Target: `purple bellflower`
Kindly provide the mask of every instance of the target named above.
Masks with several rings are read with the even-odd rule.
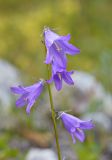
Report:
[[[74,55],[79,53],[81,51],[73,45],[68,42],[69,41],[71,37],[70,38],[70,34],[69,34],[65,36],[60,36],[52,31],[48,28],[45,28],[44,31],[44,35],[45,43],[47,51],[47,53],[45,63],[47,64],[51,64],[53,59],[55,61],[56,61],[57,64],[63,67],[63,66],[66,67],[67,61],[66,54]]]
[[[20,96],[20,97],[16,102],[16,106],[20,108],[26,105],[27,105],[26,110],[27,114],[30,114],[30,110],[31,108],[34,104],[36,100],[40,95],[43,89],[44,85],[44,81],[42,80],[38,81],[40,82],[34,84],[30,86],[24,87],[23,86],[11,87],[11,91],[16,94],[19,94]]]
[[[61,119],[64,125],[64,126],[68,132],[69,132],[72,137],[73,143],[74,143],[76,142],[75,137],[80,141],[83,142],[85,139],[85,135],[83,130],[89,130],[93,128],[94,128],[94,123],[93,125],[92,120],[87,121],[83,121],[76,117],[71,115],[64,112],[59,112],[59,114],[58,112],[59,116]]]
[[[50,80],[47,80],[48,83],[52,83],[54,80],[55,86],[58,91],[61,90],[62,86],[62,80],[63,80],[69,85],[74,85],[74,81],[72,80],[71,75],[72,75],[74,71],[69,71],[69,72],[65,69],[67,68],[63,68],[56,63],[56,61],[53,61],[52,64],[52,76]]]

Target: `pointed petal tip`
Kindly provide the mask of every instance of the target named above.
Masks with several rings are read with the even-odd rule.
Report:
[[[21,101],[18,99],[15,104],[16,104],[17,109],[18,108],[22,108],[25,104],[25,102],[23,101]]]
[[[69,41],[71,37],[71,36],[72,35],[68,34],[65,36],[60,36],[60,40],[65,41]]]
[[[47,80],[46,81],[47,84],[51,84],[53,82],[53,78],[51,76],[51,79]]]
[[[58,83],[55,82],[55,86],[57,91],[60,91],[62,88],[62,82],[61,81]]]
[[[73,73],[71,72],[63,72],[63,73],[62,77],[65,82],[69,85],[74,85],[74,82],[70,75]]]
[[[80,128],[86,130],[90,130],[94,128],[95,126],[95,125],[92,120],[88,120],[90,121],[82,121],[80,124]]]
[[[15,94],[21,94],[25,91],[24,90],[22,86],[12,86],[14,87],[10,87],[10,91]]]
[[[77,53],[80,53],[80,49],[78,47],[77,49]]]
[[[72,82],[71,83],[70,85],[74,85],[74,81]]]
[[[82,142],[82,144],[85,140],[85,135],[81,140],[80,138],[80,142]]]
[[[80,53],[80,49],[76,48],[72,54],[71,55],[81,54]]]
[[[82,144],[85,140],[85,137],[82,139],[78,139]]]
[[[73,140],[73,144],[76,144],[76,140]]]
[[[10,91],[13,93],[16,93],[17,87],[10,87]]]
[[[75,133],[75,137],[81,142],[84,142],[85,138],[85,133],[83,132],[84,131],[79,128],[78,127]]]
[[[95,128],[95,123],[94,125],[93,121],[90,122],[92,122],[91,127],[91,129]]]
[[[90,120],[89,122],[88,129],[93,129],[95,127],[95,123],[94,125],[93,120]]]
[[[28,116],[30,115],[30,111],[27,107],[26,109],[26,112]]]
[[[46,64],[50,64],[51,63],[47,61],[49,60],[44,60],[45,65]]]
[[[10,91],[13,92],[13,87],[10,87]]]
[[[55,74],[53,77],[56,89],[58,90],[56,91],[60,91],[62,88],[62,79],[59,79],[61,78],[57,75],[59,74]]]
[[[58,87],[56,86],[57,91],[59,91],[63,88],[62,87]]]

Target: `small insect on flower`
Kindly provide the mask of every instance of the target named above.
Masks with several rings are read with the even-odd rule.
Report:
[[[44,31],[44,36],[45,44],[47,51],[47,53],[45,63],[47,64],[51,64],[53,59],[55,61],[56,61],[58,65],[63,66],[61,67],[65,66],[66,68],[67,61],[66,54],[74,55],[79,53],[81,51],[73,45],[68,42],[69,41],[71,37],[70,34],[69,34],[65,36],[60,36],[54,32],[49,29],[50,28],[45,28]]]
[[[23,86],[11,87],[11,91],[16,94],[19,94],[20,96],[20,97],[16,102],[16,106],[20,108],[26,105],[27,105],[26,110],[27,114],[30,114],[30,110],[32,106],[33,106],[35,102],[38,98],[43,90],[44,84],[44,80],[40,80],[39,82],[34,84],[30,86],[24,87]]]
[[[58,114],[62,121],[64,125],[64,126],[69,133],[72,137],[73,143],[76,143],[75,136],[79,141],[83,142],[85,139],[85,135],[83,130],[92,130],[90,129],[94,128],[94,124],[93,124],[92,120],[87,121],[83,121],[76,117],[71,115],[64,112],[59,112]]]

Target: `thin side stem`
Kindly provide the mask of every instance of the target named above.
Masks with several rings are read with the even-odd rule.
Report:
[[[61,160],[61,154],[59,142],[58,134],[57,130],[57,126],[55,116],[55,112],[54,108],[52,95],[51,90],[50,84],[48,84],[48,89],[50,102],[51,108],[52,118],[54,130],[56,142],[57,149],[58,155],[58,160]],[[50,78],[50,70],[49,65],[47,65],[48,73],[48,78]]]

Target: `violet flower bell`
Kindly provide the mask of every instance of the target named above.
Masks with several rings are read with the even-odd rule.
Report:
[[[20,108],[24,106],[27,105],[26,110],[27,114],[30,114],[31,107],[33,106],[35,102],[38,98],[43,90],[44,85],[44,81],[42,80],[38,81],[40,82],[34,84],[30,86],[24,87],[23,86],[11,87],[11,91],[16,94],[19,94],[20,96],[20,98],[16,101],[16,105],[19,109]]]
[[[52,76],[50,80],[47,80],[47,83],[52,83],[54,81],[56,89],[59,91],[62,89],[62,80],[63,80],[69,85],[74,85],[74,81],[72,80],[71,75],[75,72],[73,70],[68,72],[66,69],[67,68],[63,68],[58,65],[55,61],[53,61],[52,66]]]
[[[81,51],[73,45],[68,42],[69,41],[71,37],[70,38],[70,34],[69,34],[65,36],[60,36],[54,32],[49,29],[50,28],[45,28],[44,31],[44,35],[45,43],[47,51],[47,53],[45,63],[47,64],[51,64],[53,59],[55,61],[56,61],[58,65],[63,66],[61,67],[65,66],[66,68],[67,61],[66,54],[74,55],[79,53]]]
[[[85,135],[83,130],[92,130],[90,129],[94,128],[94,124],[93,124],[92,120],[87,121],[83,121],[76,117],[71,115],[64,112],[59,112],[58,114],[62,121],[64,125],[64,126],[68,132],[69,132],[72,137],[73,143],[74,143],[76,142],[75,137],[80,141],[83,142],[85,139]]]

